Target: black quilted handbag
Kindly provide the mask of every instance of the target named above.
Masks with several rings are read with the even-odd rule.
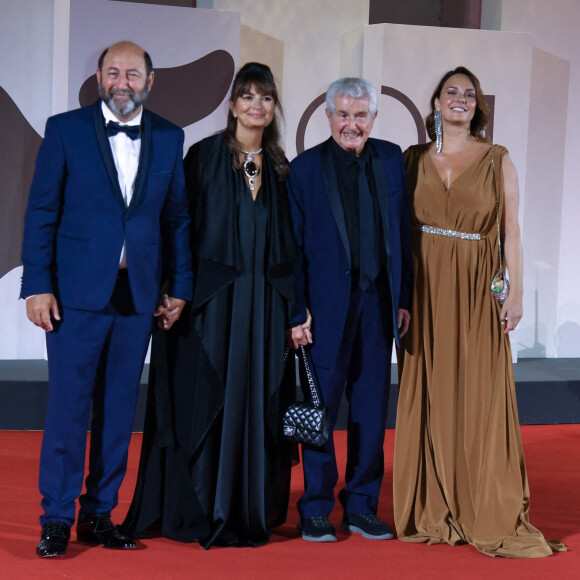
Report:
[[[299,349],[295,352],[299,362],[300,380],[304,387],[304,381],[307,383],[311,401],[296,401],[287,406],[282,415],[282,435],[288,440],[312,447],[321,447],[328,441],[329,433],[328,417],[329,413],[328,408],[323,406],[321,395],[315,377],[309,351],[302,344]],[[285,355],[285,368],[290,364],[294,363],[293,357],[289,355],[291,350],[287,347]]]

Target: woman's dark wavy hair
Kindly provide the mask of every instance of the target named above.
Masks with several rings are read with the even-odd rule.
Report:
[[[435,100],[440,97],[442,89],[448,79],[454,75],[459,74],[467,76],[474,86],[476,93],[476,109],[470,125],[470,135],[480,141],[489,141],[485,135],[484,131],[490,116],[490,111],[485,99],[478,79],[471,71],[464,67],[460,66],[446,73],[439,82],[431,98],[430,104],[431,106],[431,113],[427,118],[425,123],[427,132],[432,141],[436,139],[434,124]]]
[[[262,147],[269,155],[272,160],[275,172],[280,180],[284,180],[289,175],[289,166],[283,150],[280,144],[280,137],[279,116],[284,118],[273,75],[270,68],[266,65],[255,62],[250,62],[241,67],[234,79],[230,97],[230,103],[235,103],[237,99],[250,91],[252,87],[260,94],[271,96],[274,100],[276,108],[273,120],[264,130],[262,141]],[[224,142],[232,153],[232,163],[235,170],[240,169],[241,146],[235,138],[237,122],[230,109],[228,113],[227,124],[224,134]]]

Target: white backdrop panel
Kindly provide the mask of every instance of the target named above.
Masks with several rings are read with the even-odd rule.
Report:
[[[375,41],[376,33],[371,26],[364,29],[364,35],[370,37],[370,42],[364,44],[363,61],[363,73],[378,89],[382,86],[392,87],[404,94],[419,110],[423,119],[430,113],[429,103],[434,89],[444,73],[459,66],[465,66],[479,78],[485,95],[495,95],[494,142],[506,146],[518,171],[520,180],[520,223],[522,222],[525,193],[526,160],[531,74],[531,37],[527,34],[472,30],[394,25],[376,25],[382,30],[383,40],[382,48]],[[407,108],[394,98],[382,95],[374,135],[397,142],[404,148],[417,143],[417,129]],[[512,333],[513,358],[517,359],[518,333]],[[510,59],[504,58],[509,51]]]
[[[120,40],[130,40],[144,47],[152,57],[154,67],[161,68],[177,67],[194,61],[216,50],[225,50],[233,56],[237,66],[240,34],[240,15],[232,12],[141,4],[103,0],[71,0],[68,99],[63,110],[78,107],[78,91],[83,82],[95,72],[97,59],[104,48]],[[186,133],[185,150],[192,144],[224,127],[227,111],[227,98],[220,106],[206,118],[184,129]]]
[[[131,40],[141,45],[151,54],[155,68],[169,68],[195,61],[215,50],[222,49],[230,53],[237,65],[239,49],[240,15],[235,13],[98,0],[31,0],[21,3],[0,0],[2,7],[0,47],[5,48],[0,59],[0,72],[3,86],[14,93],[13,99],[41,134],[48,115],[79,107],[78,92],[83,82],[95,73],[98,56],[106,46],[120,40]],[[27,322],[24,301],[18,299],[22,267],[17,267],[0,279],[0,307],[2,311],[2,331],[0,335],[0,359],[39,359],[45,357],[44,332]],[[185,128],[185,148],[224,127],[227,111],[227,97],[214,112],[204,119]],[[17,31],[29,30],[30,35],[22,38],[25,48],[33,46],[35,50],[15,50],[19,43]]]

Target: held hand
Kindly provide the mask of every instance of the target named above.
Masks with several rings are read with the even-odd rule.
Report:
[[[311,330],[312,322],[312,317],[308,309],[307,312],[307,320],[301,324],[286,330],[286,339],[289,346],[295,350],[301,345],[311,344],[313,342],[313,338]]]
[[[154,313],[155,317],[161,316],[170,306],[169,295],[165,293],[159,296],[156,309]]]
[[[500,316],[500,320],[504,327],[504,335],[516,329],[517,326],[523,315],[522,299],[513,292],[510,292],[502,308]]]
[[[399,330],[399,338],[402,338],[407,332],[409,328],[411,317],[410,313],[404,309],[398,309],[398,317],[397,323]]]
[[[169,330],[174,323],[178,320],[186,303],[184,300],[170,297],[166,294],[162,294],[159,299],[157,308],[153,315],[158,318],[158,327],[164,330]]]
[[[56,298],[53,293],[44,293],[30,297],[26,301],[27,318],[34,324],[42,328],[47,332],[51,332],[53,328],[51,317],[60,322],[60,315]]]

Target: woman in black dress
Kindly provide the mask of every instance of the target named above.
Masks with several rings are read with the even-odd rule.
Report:
[[[190,308],[168,332],[157,330],[153,339],[147,412],[137,489],[123,528],[139,538],[155,533],[184,542],[198,540],[205,549],[212,545],[255,546],[268,542],[272,525],[284,522],[288,500],[290,459],[287,447],[279,441],[280,384],[283,372],[284,332],[292,308],[293,288],[293,263],[297,256],[283,181],[288,173],[288,163],[280,146],[277,112],[280,106],[272,73],[267,66],[251,62],[242,67],[234,79],[226,130],[192,146],[185,159],[185,171],[190,200],[195,278],[194,298]]]

